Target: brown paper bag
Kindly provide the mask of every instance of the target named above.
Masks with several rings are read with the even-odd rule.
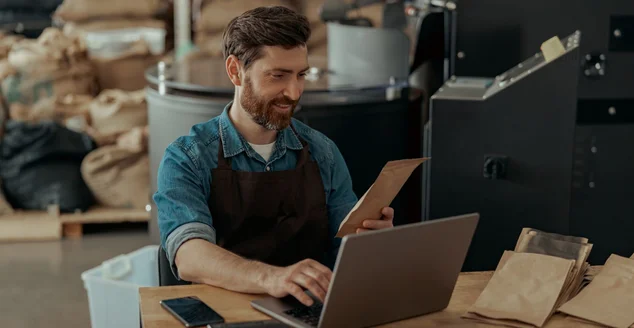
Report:
[[[140,90],[131,92],[127,92],[111,89],[113,90],[105,90],[91,103],[90,108],[91,124],[98,132],[105,135],[109,135],[128,131],[135,127],[142,127],[147,125],[147,107],[145,97],[145,90]]]
[[[554,306],[574,265],[574,261],[546,255],[527,253],[518,253],[507,251],[492,278],[475,303],[468,312],[492,319],[514,320],[540,327],[544,325],[551,314]]]
[[[467,313],[461,316],[463,317],[461,318],[473,320],[478,322],[498,326],[512,327],[519,328],[534,328],[534,325],[524,323],[516,320],[494,319],[490,319],[486,317],[473,313]]]
[[[382,208],[389,206],[407,180],[415,169],[429,158],[417,158],[404,160],[392,161],[388,162],[383,168],[375,182],[361,198],[340,225],[337,237],[342,237],[348,234],[355,233],[357,228],[361,228],[363,220],[370,219],[380,219],[382,215],[381,212]]]
[[[518,251],[518,248],[523,239],[527,235],[541,235],[552,239],[584,244],[588,243],[588,239],[583,237],[571,236],[563,235],[554,233],[550,233],[531,228],[523,228],[517,241],[515,251]]]
[[[526,234],[517,248],[517,252],[534,253],[554,256],[566,259],[571,259],[576,261],[575,268],[579,274],[581,273],[581,269],[587,258],[592,248],[592,244],[584,244],[554,239],[545,234]]]
[[[634,259],[634,254],[629,258]]]
[[[601,271],[586,288],[585,288],[574,298],[562,306],[558,311],[577,317],[612,327],[628,327],[634,324],[634,283],[634,260],[612,254]]]
[[[81,170],[82,176],[100,204],[111,207],[122,208],[134,208],[143,209],[149,202],[149,159],[146,152],[133,152],[114,146],[106,146],[97,149],[87,155],[82,163]]]

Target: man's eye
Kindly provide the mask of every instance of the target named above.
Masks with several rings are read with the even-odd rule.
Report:
[[[273,77],[278,79],[283,77],[284,76],[279,74],[275,74],[271,76],[273,76]]]

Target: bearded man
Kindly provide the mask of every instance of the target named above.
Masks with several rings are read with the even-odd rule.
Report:
[[[158,172],[158,189],[153,198],[157,206],[161,243],[176,278],[191,282],[202,283],[244,293],[266,293],[276,297],[291,295],[309,307],[314,301],[305,291],[310,292],[323,302],[329,287],[333,266],[341,240],[335,236],[341,223],[357,201],[346,164],[336,145],[323,134],[292,118],[294,111],[303,92],[308,65],[306,43],[311,33],[306,17],[282,6],[255,8],[233,19],[223,33],[223,50],[227,75],[235,86],[235,96],[220,116],[192,127],[189,135],[178,138],[166,150]],[[357,233],[393,227],[393,209],[387,207],[382,210],[383,217],[378,220],[366,220]]]

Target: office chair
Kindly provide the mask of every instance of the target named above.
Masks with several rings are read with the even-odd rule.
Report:
[[[161,286],[191,285],[191,282],[180,280],[172,273],[171,267],[168,259],[163,247],[161,246],[158,253],[158,262],[159,284]]]

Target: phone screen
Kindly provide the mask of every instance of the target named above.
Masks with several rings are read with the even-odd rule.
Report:
[[[195,327],[207,325],[207,324],[220,323],[224,322],[224,318],[199,299],[193,296],[180,298],[170,299],[161,301],[161,305],[169,311],[181,321],[187,327]]]

